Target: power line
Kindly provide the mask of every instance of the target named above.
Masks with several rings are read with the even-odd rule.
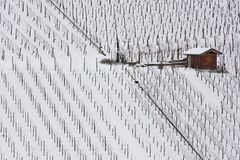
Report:
[[[55,4],[52,0],[48,0],[58,11],[62,13],[64,17],[68,19],[73,26],[74,27],[87,39],[89,40],[92,45],[93,43],[93,47],[94,45],[99,51],[100,49],[100,54],[104,55],[105,57],[106,55],[102,49],[101,47],[100,47],[89,37],[87,35],[77,24],[76,26],[76,23],[67,16],[57,5],[58,4]]]
[[[175,125],[168,117],[158,105],[152,98],[144,89],[140,84],[141,83],[137,83],[140,88],[148,97],[153,103],[156,107],[163,115],[167,120],[174,128],[185,141],[198,156],[201,160],[205,160],[203,158],[188,140]],[[126,71],[135,82],[138,82],[129,71],[125,68]]]

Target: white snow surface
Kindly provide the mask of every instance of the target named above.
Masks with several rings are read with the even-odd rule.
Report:
[[[54,1],[67,16],[73,21],[106,52],[108,56],[104,56],[72,25],[68,19],[47,0],[8,0],[0,0],[0,160],[187,160],[196,160],[200,159],[209,160],[240,160],[240,120],[239,107],[240,101],[239,60],[238,47],[239,30],[236,23],[230,23],[222,28],[217,28],[214,33],[222,34],[219,38],[208,36],[205,40],[201,39],[206,32],[210,36],[209,26],[205,31],[202,24],[199,30],[196,24],[195,29],[188,32],[190,36],[183,38],[183,30],[179,26],[183,24],[190,30],[186,16],[190,16],[192,22],[197,16],[204,17],[205,9],[212,13],[219,14],[211,10],[213,5],[221,8],[224,13],[230,14],[225,6],[228,2],[224,0],[216,0],[199,3],[192,1],[169,2],[165,1],[150,1],[146,0],[139,2],[133,0],[113,2],[74,0]],[[116,36],[114,32],[119,32],[120,48],[124,48],[129,55],[128,59],[136,60],[133,53],[142,52],[141,62],[153,62],[181,56],[176,54],[181,48],[181,52],[190,46],[195,46],[209,42],[205,47],[188,51],[196,54],[207,51],[219,40],[218,48],[229,47],[220,63],[225,61],[228,72],[207,71],[195,70],[189,68],[172,66],[163,68],[134,66],[125,64],[102,64],[102,60],[115,57],[114,53]],[[170,13],[161,13],[168,23],[162,21],[161,25],[155,23],[161,21],[157,13],[158,9],[165,12],[166,8]],[[113,20],[121,25],[130,23],[117,31],[113,30]],[[191,12],[195,5],[201,5],[192,15],[182,6],[189,6]],[[149,28],[144,28],[143,21],[147,16]],[[124,37],[129,30],[129,36],[123,45]],[[184,15],[184,23],[180,22],[179,15]],[[172,21],[177,21],[178,27],[172,27]],[[161,36],[157,39],[156,28],[162,28],[158,31]],[[234,3],[239,4],[239,1],[229,2],[230,9]],[[221,23],[230,20],[228,16],[222,19]],[[193,32],[200,32],[198,37],[192,36]],[[238,9],[233,9],[231,15],[235,15]],[[140,42],[138,51],[136,42],[137,38]],[[130,16],[130,10],[135,11],[134,16]],[[182,10],[178,13],[176,9],[177,5]],[[216,23],[221,20],[217,19],[210,24]],[[122,17],[122,9],[126,11]],[[160,46],[154,44],[156,40],[161,41],[156,43]],[[173,46],[173,50],[166,47]],[[194,40],[191,44],[191,36]],[[140,32],[139,37],[135,34]],[[134,27],[137,32],[133,32]]]
[[[184,53],[186,55],[200,55],[210,50],[212,48],[193,48],[189,50]]]

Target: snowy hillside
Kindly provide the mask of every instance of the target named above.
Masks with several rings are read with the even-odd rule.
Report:
[[[109,1],[89,0],[0,0],[0,131],[0,160],[140,160],[240,160],[240,116],[239,112],[240,96],[240,56],[239,52],[240,38],[239,24],[240,20],[240,1],[212,0],[204,2],[196,0],[182,0],[174,2],[163,0],[156,1],[144,0],[140,1],[128,0]],[[214,47],[225,54],[219,58],[219,64],[225,64],[228,72],[222,73],[203,71],[182,67],[138,67],[142,65],[112,64],[102,64],[102,59],[115,58],[118,44],[120,53],[125,55],[128,61],[136,61],[141,53],[141,64],[154,63],[165,60],[182,59],[184,50],[195,47]]]
[[[110,0],[106,1],[98,0],[51,0],[57,6],[77,24],[92,39],[97,43],[103,47],[103,49],[113,57],[116,57],[117,45],[117,39],[119,39],[120,51],[122,54],[126,55],[129,60],[136,60],[139,53],[142,53],[143,61],[150,62],[182,57],[183,52],[191,48],[200,47],[207,48],[209,47],[218,49],[226,55],[220,59],[227,64],[227,68],[232,71],[239,73],[240,59],[238,53],[240,49],[240,16],[239,12],[240,8],[240,0],[211,0],[207,1],[195,0],[184,0],[172,1],[162,0],[158,1],[148,0],[143,0],[139,1],[133,0]]]

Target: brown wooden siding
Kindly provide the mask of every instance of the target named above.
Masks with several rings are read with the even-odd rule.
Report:
[[[207,54],[195,56],[191,56],[191,66],[192,68],[207,69],[216,69],[217,67],[217,55],[212,53],[209,53]]]

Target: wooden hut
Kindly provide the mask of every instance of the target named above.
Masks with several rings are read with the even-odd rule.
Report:
[[[193,48],[184,53],[187,57],[187,63],[188,67],[199,69],[217,69],[217,58],[219,54],[223,54],[221,52],[216,50],[212,48]]]

